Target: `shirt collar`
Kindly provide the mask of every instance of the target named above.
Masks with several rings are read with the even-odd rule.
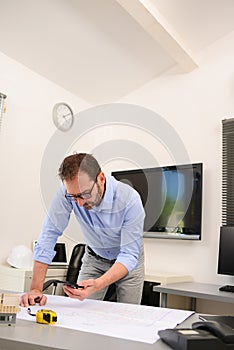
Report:
[[[99,206],[94,207],[92,210],[99,212],[103,210],[108,210],[112,209],[114,197],[114,184],[110,176],[105,176],[106,182],[106,187],[104,195],[102,200]]]

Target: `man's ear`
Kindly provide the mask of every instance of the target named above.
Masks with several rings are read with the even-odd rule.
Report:
[[[105,182],[105,176],[103,172],[101,171],[98,176],[99,180],[102,184]]]

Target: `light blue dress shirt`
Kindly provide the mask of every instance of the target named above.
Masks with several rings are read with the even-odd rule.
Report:
[[[133,270],[137,265],[142,241],[145,212],[138,192],[128,185],[118,181],[113,176],[106,176],[106,188],[104,196],[99,206],[95,207],[88,211],[83,207],[79,207],[75,201],[68,200],[65,196],[66,190],[63,184],[59,188],[53,200],[48,213],[43,223],[42,229],[37,242],[34,253],[34,259],[37,261],[50,264],[55,254],[54,247],[58,237],[61,235],[68,224],[72,210],[81,227],[86,242],[92,249],[97,254],[107,259],[111,260],[115,259],[126,267],[129,272]]]

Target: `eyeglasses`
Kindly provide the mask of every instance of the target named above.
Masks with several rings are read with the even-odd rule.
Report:
[[[92,197],[92,192],[97,180],[98,179],[96,179],[93,184],[92,188],[88,191],[78,194],[72,194],[74,195],[66,193],[65,196],[67,199],[75,201],[76,200],[79,198],[82,199],[88,199]]]

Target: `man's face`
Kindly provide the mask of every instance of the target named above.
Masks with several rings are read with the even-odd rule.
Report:
[[[91,180],[88,174],[83,172],[79,172],[77,176],[72,180],[64,180],[63,182],[66,189],[68,195],[74,196],[79,195],[70,199],[74,200],[79,206],[82,206],[88,210],[92,209],[94,206],[98,206],[101,203],[104,192],[105,180],[105,176],[102,171],[97,177],[96,181]]]

